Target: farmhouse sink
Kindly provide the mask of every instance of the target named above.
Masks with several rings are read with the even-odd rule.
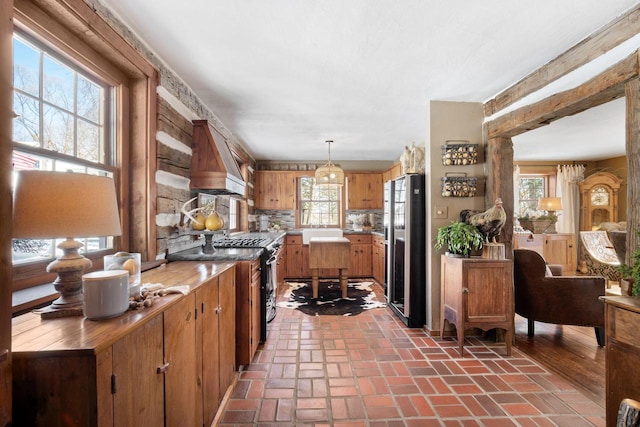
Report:
[[[343,237],[343,230],[338,228],[314,228],[310,229],[302,229],[303,244],[309,244],[310,239],[316,237]]]

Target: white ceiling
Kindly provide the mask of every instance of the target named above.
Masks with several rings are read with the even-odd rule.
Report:
[[[483,102],[557,56],[639,2],[635,0],[493,0],[475,1],[453,0],[241,0],[100,0],[193,89],[256,159],[326,161],[327,151],[325,140],[333,139],[332,160],[396,160],[405,144],[424,144],[429,100],[443,100]],[[558,159],[560,150],[572,160],[588,147],[604,148],[622,143],[622,152],[614,150],[597,156],[624,153],[624,116],[614,102],[588,118],[588,127],[576,116],[514,139],[516,155],[522,159],[543,160],[544,152]],[[542,150],[551,135],[549,151]],[[575,119],[575,125],[563,123]],[[615,124],[603,120],[611,117]],[[570,129],[577,126],[583,133]]]

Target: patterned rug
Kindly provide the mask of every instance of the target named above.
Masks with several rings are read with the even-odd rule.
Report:
[[[347,286],[347,298],[343,300],[339,282],[335,280],[320,280],[318,298],[313,300],[311,282],[287,282],[288,288],[284,294],[285,300],[277,303],[278,307],[301,310],[304,314],[315,316],[328,315],[355,316],[366,310],[387,306],[385,302],[378,301],[372,288],[374,281],[349,282]]]

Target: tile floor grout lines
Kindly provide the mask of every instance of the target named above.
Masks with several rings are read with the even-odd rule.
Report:
[[[508,426],[605,426],[604,409],[586,397],[558,376],[546,370],[513,347],[511,356],[505,356],[504,344],[491,342],[477,337],[465,337],[465,358],[459,357],[455,338],[433,338],[420,329],[409,329],[387,308],[376,308],[352,317],[334,316],[311,317],[297,310],[279,308],[276,318],[269,324],[267,342],[258,349],[253,363],[241,372],[234,392],[221,419],[221,426],[230,427],[258,426],[263,427],[290,426],[339,427]],[[382,288],[376,284],[376,294],[383,299]]]

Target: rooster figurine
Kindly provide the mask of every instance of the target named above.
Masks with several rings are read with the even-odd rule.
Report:
[[[500,233],[506,221],[507,216],[503,208],[501,198],[496,198],[494,206],[493,206],[484,212],[479,212],[466,209],[460,212],[460,221],[470,224],[475,226],[485,238],[485,243],[497,243],[496,238]]]

